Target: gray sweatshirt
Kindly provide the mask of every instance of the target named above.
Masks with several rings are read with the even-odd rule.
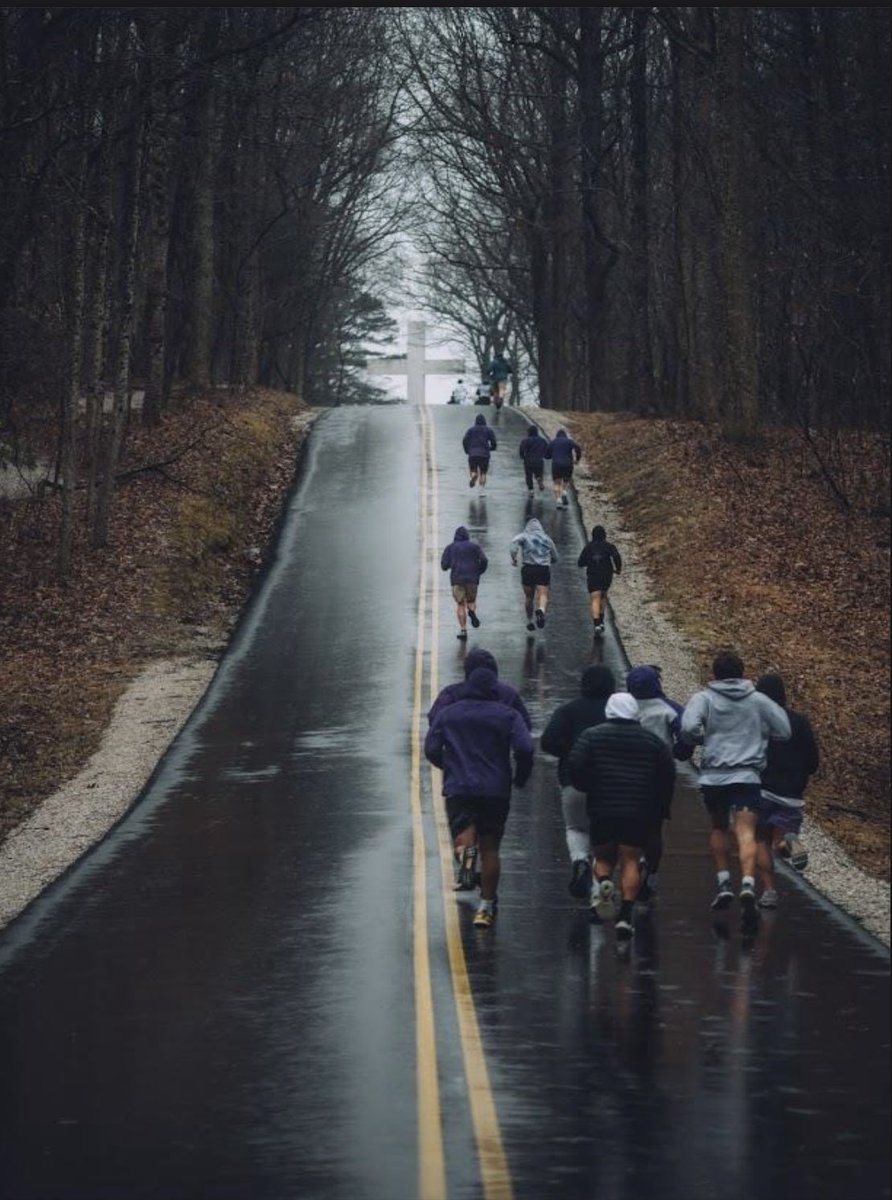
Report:
[[[516,565],[519,552],[522,565],[535,565],[546,566],[559,561],[554,541],[549,537],[538,519],[532,517],[527,523],[522,533],[513,538],[509,544],[509,551],[512,563]]]
[[[694,695],[684,709],[681,725],[682,740],[691,744],[702,744],[700,783],[706,786],[722,786],[735,783],[760,783],[760,775],[766,766],[768,740],[787,741],[792,733],[785,710],[756,689],[748,679],[714,680],[703,690]]]

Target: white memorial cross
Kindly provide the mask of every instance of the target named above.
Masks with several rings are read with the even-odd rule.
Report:
[[[408,323],[408,354],[404,357],[374,359],[367,362],[366,367],[370,375],[405,375],[407,379],[407,398],[409,404],[420,405],[424,403],[426,375],[453,374],[464,375],[465,363],[463,359],[426,360],[426,326],[424,322],[413,321]]]

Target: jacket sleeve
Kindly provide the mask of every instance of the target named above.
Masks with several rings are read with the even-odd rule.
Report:
[[[509,543],[509,554],[513,563],[516,563],[517,555],[521,545],[523,537],[522,533],[515,536]]]
[[[518,692],[511,706],[517,711],[528,730],[532,730],[532,721],[528,710],[521,696]]]
[[[518,453],[520,458],[523,460],[525,456],[527,443],[527,439],[523,439],[520,444]]]
[[[550,558],[552,563],[558,563],[558,555],[556,547],[553,540],[549,539],[549,546]]]
[[[583,548],[578,558],[577,565],[580,568],[587,566],[588,558],[588,543]]]
[[[442,728],[442,722],[435,718],[425,738],[424,750],[427,760],[436,767],[442,768],[444,743]]]
[[[482,548],[478,546],[478,570],[480,575],[484,574],[488,567],[488,558]]]
[[[544,458],[550,460],[552,457],[552,445],[551,441],[549,441],[544,452]]]
[[[582,449],[580,445],[576,442],[572,440],[571,447],[573,452],[577,463],[579,462],[582,456]]]
[[[494,452],[497,448],[497,441],[494,433],[490,429],[489,434],[489,446]]]
[[[590,751],[590,730],[584,730],[576,739],[571,748],[567,757],[566,764],[571,784],[579,791],[588,792],[588,782]]]
[[[611,556],[613,563],[615,572],[618,576],[622,571],[622,560],[619,552],[615,545],[611,544],[610,549]]]
[[[675,765],[672,754],[666,744],[661,744],[659,748],[658,769],[658,797],[660,804],[660,810],[664,817],[668,817],[670,812],[674,789],[676,772]]]
[[[692,745],[702,744],[703,739],[705,722],[707,710],[707,700],[704,692],[698,692],[691,699],[685,708],[682,717],[680,735],[683,742]]]
[[[441,557],[441,568],[443,571],[450,569],[452,561],[452,543],[445,548]]]
[[[545,727],[540,738],[540,748],[544,753],[559,759],[565,757],[571,747],[568,740],[565,716],[562,708],[558,708],[552,715]]]
[[[789,741],[792,735],[790,721],[785,710],[768,697],[763,697],[764,701],[763,707],[768,735],[771,740],[782,741]]]
[[[469,432],[466,432],[463,438],[462,442],[463,450],[468,454],[468,446]]]
[[[512,745],[514,753],[515,767],[513,782],[517,787],[524,787],[532,772],[534,755],[534,744],[531,736],[519,713],[515,713],[512,725]]]

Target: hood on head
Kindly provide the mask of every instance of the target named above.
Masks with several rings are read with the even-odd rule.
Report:
[[[563,429],[559,429],[555,435],[556,438],[565,438],[568,436]]]
[[[456,528],[454,535],[454,541],[465,540],[469,540],[469,534],[467,528],[461,525]]]
[[[780,675],[773,673],[766,673],[759,678],[755,685],[756,690],[764,694],[776,703],[782,707],[786,707],[786,695],[784,681]]]
[[[474,646],[467,652],[464,662],[464,668],[466,679],[477,668],[485,668],[490,671],[497,677],[498,673],[497,661],[492,653],[481,647]]]
[[[497,698],[497,677],[495,673],[485,667],[475,667],[467,677],[467,695],[473,698],[487,699],[491,700]]]
[[[544,528],[538,518],[530,518],[526,524],[524,532],[530,535],[535,535],[544,536],[545,532]]]
[[[659,698],[663,695],[659,672],[653,666],[643,665],[632,668],[628,673],[626,679],[626,685],[628,692],[638,700]]]
[[[583,672],[581,678],[581,694],[585,696],[600,697],[608,697],[615,691],[615,682],[612,670],[601,663],[587,667]]]
[[[712,680],[707,686],[709,690],[732,701],[742,700],[751,694],[755,689],[751,681],[744,679],[727,679],[723,680]]]
[[[605,719],[610,720],[618,720],[635,721],[639,720],[640,712],[637,700],[627,692],[616,692],[608,698],[605,708]]]
[[[486,425],[486,419],[483,414],[478,414],[475,420],[475,425]]]
[[[597,525],[592,528],[591,535],[591,541],[601,541],[606,540],[606,529],[601,525]]]

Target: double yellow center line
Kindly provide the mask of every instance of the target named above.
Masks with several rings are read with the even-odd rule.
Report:
[[[448,1193],[443,1143],[436,1042],[436,1028],[430,967],[427,891],[427,857],[422,808],[421,776],[423,736],[422,719],[425,647],[430,646],[429,703],[438,693],[439,555],[435,430],[428,409],[422,404],[421,544],[411,738],[410,787],[413,841],[414,925],[413,930],[418,1120],[419,1200],[446,1200]],[[484,1054],[452,890],[452,847],[441,798],[439,772],[430,768],[430,785],[440,863],[446,944],[484,1200],[512,1200],[513,1192]]]

